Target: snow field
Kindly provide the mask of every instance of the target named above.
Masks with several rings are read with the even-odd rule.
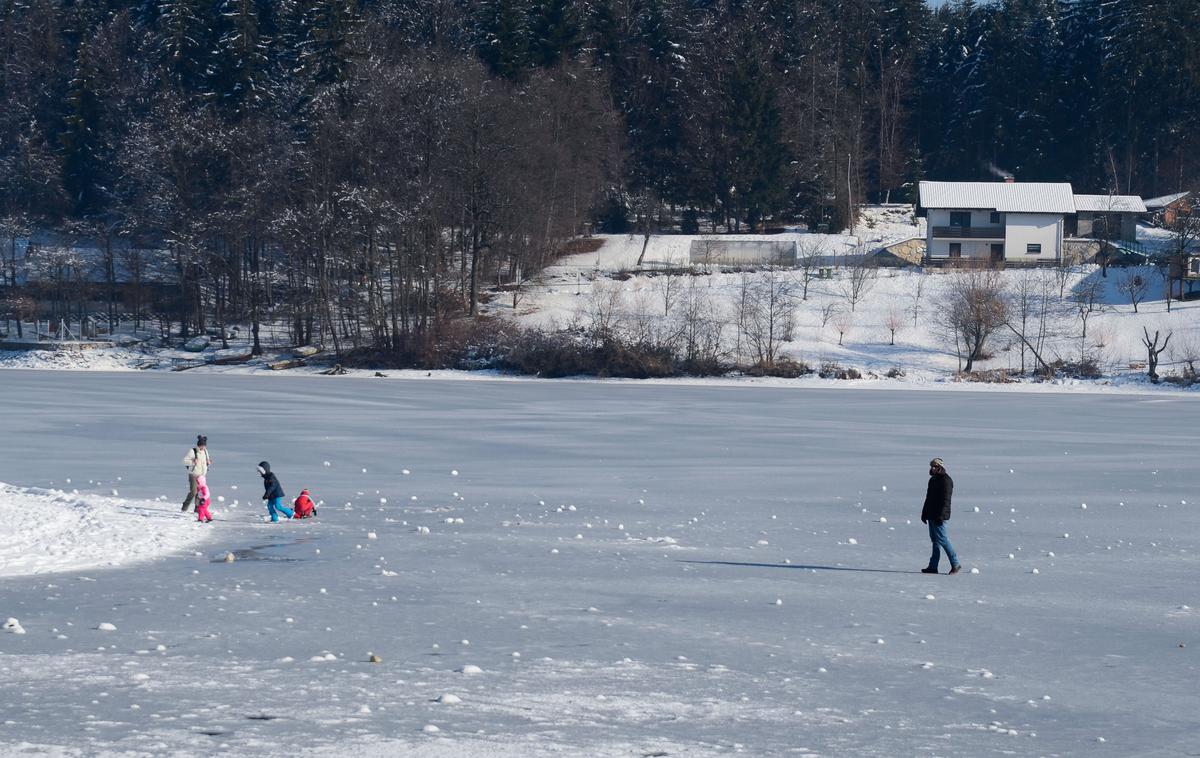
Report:
[[[107,495],[21,487],[0,483],[0,519],[4,537],[0,542],[0,577],[84,570],[154,560],[180,551],[200,542],[207,536],[193,518],[181,518],[178,505],[166,502],[134,501],[120,498],[116,489]]]
[[[176,448],[202,409],[214,456],[213,488],[257,492],[253,463],[268,456],[290,497],[304,485],[332,506],[311,523],[260,524],[244,509],[213,525],[211,544],[149,564],[78,575],[11,577],[0,582],[0,617],[17,618],[27,634],[0,634],[0,675],[13,697],[0,725],[0,748],[177,754],[499,756],[590,755],[1125,755],[1184,749],[1192,737],[1198,516],[1188,504],[1194,455],[1178,442],[1198,420],[1194,402],[1179,398],[757,390],[586,383],[328,383],[318,379],[9,374],[0,384],[18,403],[11,418],[23,444],[0,449],[0,465],[21,471],[32,486],[69,473],[77,484],[120,469],[123,493],[139,498],[179,489]],[[950,535],[970,575],[920,576],[930,546],[919,515],[929,457],[944,456],[957,488]],[[49,456],[67,428],[78,439],[120,438],[75,462]],[[79,405],[49,417],[45,394]],[[162,429],[160,407],[178,407],[178,427]]]

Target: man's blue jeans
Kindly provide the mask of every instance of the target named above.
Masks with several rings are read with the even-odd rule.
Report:
[[[932,551],[929,568],[937,570],[940,558],[939,547],[944,549],[949,560],[952,568],[960,565],[957,556],[947,536],[945,522],[938,522],[930,520],[928,524],[930,537],[932,544]]]

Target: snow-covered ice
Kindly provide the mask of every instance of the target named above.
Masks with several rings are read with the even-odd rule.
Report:
[[[0,635],[0,679],[5,685],[0,754],[494,757],[801,755],[1172,755],[1194,747],[1199,512],[1194,508],[1196,401],[1172,395],[1053,395],[506,381],[344,382],[315,377],[3,372],[5,434],[0,445],[0,613],[27,632]],[[353,510],[324,509],[311,521],[268,524],[257,500],[202,527],[177,509],[186,484],[178,462],[202,416],[215,462],[208,481],[215,494],[258,490],[257,460],[269,459],[291,497],[303,486]],[[919,516],[929,458],[943,456],[957,485],[950,536],[970,574],[925,576],[929,537]],[[80,494],[51,490],[70,476]],[[388,492],[387,506],[361,493]],[[403,480],[397,460],[419,473]],[[469,484],[452,500],[449,482]],[[121,475],[121,498],[107,494]]]

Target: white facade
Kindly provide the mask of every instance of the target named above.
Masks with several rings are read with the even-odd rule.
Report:
[[[969,259],[999,263],[1045,263],[1060,260],[1062,254],[1065,213],[1074,213],[1070,184],[946,182],[920,182],[920,198],[927,215],[926,241],[929,258],[933,260]]]
[[[1063,216],[1059,214],[1013,213],[1007,214],[1008,222],[1006,226],[1005,249],[1005,260],[1012,262],[1042,262],[1059,260],[1061,254],[1063,234]]]

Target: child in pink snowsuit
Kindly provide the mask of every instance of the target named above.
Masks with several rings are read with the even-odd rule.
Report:
[[[203,522],[210,522],[213,520],[209,510],[209,505],[211,500],[209,491],[206,481],[206,476],[202,475],[197,477],[197,506],[196,510],[198,521]]]

